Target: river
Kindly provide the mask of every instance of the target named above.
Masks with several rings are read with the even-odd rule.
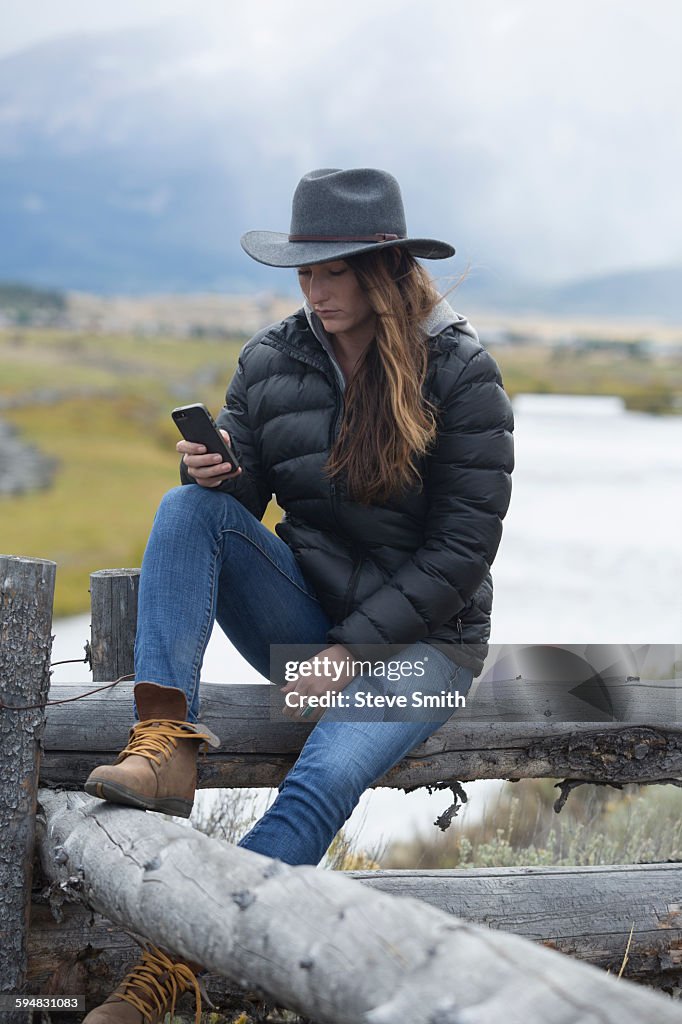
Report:
[[[664,418],[626,411],[618,398],[521,395],[514,401],[516,453],[512,500],[494,569],[495,595],[491,641],[496,643],[613,644],[666,644],[682,642],[682,548],[678,523],[682,506],[682,417]],[[432,821],[449,803],[449,794],[411,793],[381,789],[365,793],[347,829],[364,847],[434,829]],[[262,681],[217,629],[210,641],[202,673],[204,680],[240,682]],[[79,656],[89,632],[88,615],[55,621],[53,660]],[[480,814],[493,805],[500,784],[482,781],[466,785],[470,801],[465,813]],[[85,666],[65,666],[54,670],[54,679],[89,679]],[[265,791],[260,807],[273,795]]]

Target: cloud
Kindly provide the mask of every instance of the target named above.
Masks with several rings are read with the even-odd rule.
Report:
[[[113,147],[128,144],[178,151],[177,159],[211,160],[254,182],[272,176],[269,196],[254,195],[246,206],[262,210],[263,225],[281,209],[278,229],[285,226],[288,197],[299,175],[315,166],[375,164],[393,170],[403,185],[409,210],[419,209],[418,232],[450,235],[462,259],[490,263],[490,254],[507,269],[548,278],[682,260],[681,219],[682,136],[680,126],[682,6],[674,0],[575,0],[569,5],[536,0],[480,0],[475,4],[438,0],[413,3],[384,0],[288,0],[284,3],[227,4],[202,0],[188,19],[185,4],[144,4],[145,21],[169,13],[135,48],[123,46],[112,20],[97,22],[109,31],[92,44],[92,66],[83,64],[79,100],[68,106],[58,89],[46,96],[36,86],[30,103],[5,107],[23,119],[30,107],[75,153],[87,129]],[[83,4],[71,2],[59,27],[97,27]],[[116,6],[119,27],[140,12],[126,1]]]

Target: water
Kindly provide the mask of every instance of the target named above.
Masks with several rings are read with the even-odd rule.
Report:
[[[679,518],[682,507],[682,418],[661,418],[625,411],[618,398],[527,395],[515,399],[517,465],[513,477],[513,496],[494,570],[495,598],[491,641],[498,643],[615,644],[682,643],[682,548],[679,541]],[[407,838],[416,831],[436,833],[432,820],[450,804],[450,794],[410,793],[381,789],[365,794],[349,822],[349,831],[366,847],[387,839]],[[210,681],[254,682],[262,680],[217,629],[210,640],[202,676]],[[56,622],[53,660],[79,656],[89,633],[89,615]],[[471,813],[482,813],[493,804],[499,783],[483,781],[466,785]],[[65,666],[54,671],[54,679],[89,679],[85,666]],[[260,813],[273,794],[261,793]]]
[[[512,501],[494,571],[496,596],[491,640],[502,643],[676,643],[682,637],[682,547],[679,540],[679,519],[682,506],[682,418],[662,418],[624,411],[619,399],[554,396],[520,396],[515,403],[517,460]]]

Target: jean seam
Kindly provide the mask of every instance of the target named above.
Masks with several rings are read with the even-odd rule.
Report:
[[[317,598],[295,580],[280,566],[276,563],[265,549],[253,538],[239,529],[232,527],[226,527],[220,533],[235,533],[249,543],[261,553],[273,567],[303,594],[313,600],[317,600]]]
[[[216,544],[213,548],[209,579],[209,590],[208,613],[205,617],[192,666],[192,693],[188,708],[192,709],[200,681],[200,671],[209,637],[209,624],[212,628],[215,617],[214,613],[215,603],[216,568],[220,545]]]
[[[228,525],[218,526],[218,532],[221,536],[227,533],[235,533],[248,542],[262,554],[274,568],[302,593],[317,602],[317,596],[301,585],[276,563],[264,547],[253,537],[236,526]],[[254,517],[256,525],[264,526],[256,517],[232,495],[228,495],[239,506],[239,512]],[[234,514],[234,507],[227,503],[221,511],[221,518],[224,522],[226,518]],[[292,554],[295,559],[293,552],[281,538],[277,538]]]
[[[450,687],[453,684],[461,670],[468,668],[460,663],[456,663],[440,650],[432,645],[429,645],[430,648],[429,655],[435,657],[439,656],[450,665],[446,666],[449,669],[447,682]]]

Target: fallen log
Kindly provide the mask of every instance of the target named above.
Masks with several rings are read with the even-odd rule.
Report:
[[[241,984],[255,984],[272,1000],[328,1024],[392,1024],[396,1021],[448,1024],[492,1024],[502,1018],[509,1024],[589,1024],[641,1024],[642,1020],[681,1024],[682,1010],[668,999],[512,935],[470,924],[410,898],[399,899],[354,883],[338,873],[286,865],[159,818],[75,794],[42,790],[39,846],[43,871],[65,890],[77,895],[96,911],[173,952],[189,957]]]
[[[672,989],[682,981],[682,864],[665,863],[590,867],[494,868],[451,870],[388,870],[343,872],[345,877],[357,880],[372,889],[401,897],[409,896],[468,921],[511,932],[617,974],[627,948],[627,962],[623,977],[655,987]],[[132,939],[102,916],[71,902],[54,907],[59,923],[47,903],[34,902],[31,915],[28,980],[30,991],[43,992],[51,977],[71,966],[79,972],[79,985],[72,990],[85,993],[96,1002],[104,999],[139,951]],[[235,990],[217,974],[206,979],[210,994],[220,1000]]]
[[[682,726],[671,719],[666,726],[642,717],[641,722],[537,721],[515,722],[491,720],[472,720],[473,710],[468,715],[457,710],[449,721],[378,781],[376,785],[410,789],[452,780],[523,778],[566,778],[614,784],[670,782],[682,778]],[[221,749],[199,758],[199,786],[221,788],[277,786],[296,759],[312,727],[282,718],[276,711],[283,701],[278,690],[269,684],[206,684],[202,685],[201,719],[222,739]],[[71,701],[48,707],[41,785],[49,787],[80,788],[94,766],[112,761],[126,742],[132,721],[132,683],[122,682],[110,689],[83,697],[92,687],[87,684],[52,684],[49,699]],[[655,685],[641,684],[653,692]]]

